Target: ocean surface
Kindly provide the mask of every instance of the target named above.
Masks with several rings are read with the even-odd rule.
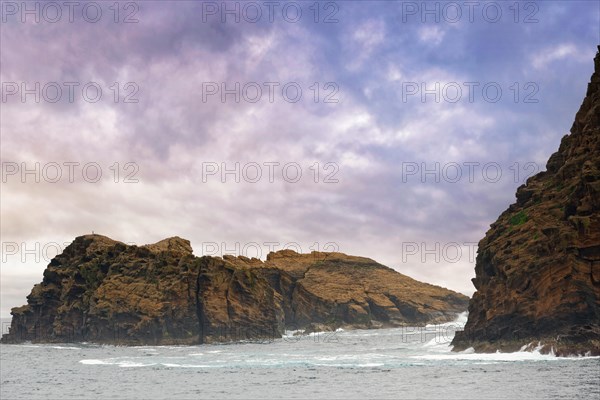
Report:
[[[295,337],[291,331],[283,338],[270,341],[191,346],[162,346],[122,347],[88,344],[41,345],[37,344],[0,345],[0,399],[153,399],[256,398],[349,399],[354,398],[413,399],[600,399],[600,358],[559,358],[534,352],[475,354],[468,350],[461,353],[451,353],[449,345],[455,330],[465,323],[466,314],[453,323],[417,328],[342,331]]]

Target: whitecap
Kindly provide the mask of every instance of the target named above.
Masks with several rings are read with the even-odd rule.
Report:
[[[127,361],[123,361],[116,364],[120,367],[128,368],[137,367],[145,367],[155,365],[155,363],[146,364],[134,362]]]
[[[87,365],[116,365],[120,367],[130,368],[133,367],[143,367],[155,365],[155,363],[145,363],[147,364],[127,360],[123,360],[117,361],[117,359],[112,358],[104,360],[96,359],[88,359],[80,360],[79,363]]]
[[[219,366],[204,365],[188,364],[180,364],[166,363],[162,363],[162,365],[166,367],[179,368],[214,368]]]
[[[107,364],[111,364],[113,363],[108,363],[102,360],[94,359],[83,359],[85,360],[80,360],[79,363],[89,365],[100,365]]]
[[[410,357],[416,359],[441,360],[454,360],[487,361],[503,361],[507,362],[514,361],[554,361],[568,359],[578,359],[577,357],[569,358],[563,358],[557,357],[553,354],[540,354],[539,349],[532,351],[523,351],[508,353],[497,352],[495,353],[468,353],[462,352],[443,354],[433,354],[414,356]]]

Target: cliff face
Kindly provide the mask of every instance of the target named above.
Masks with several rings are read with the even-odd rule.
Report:
[[[544,352],[555,351],[558,355],[600,353],[600,52],[595,59],[595,71],[588,86],[586,96],[576,116],[570,134],[562,139],[559,150],[549,158],[545,171],[531,178],[516,191],[517,202],[509,207],[498,219],[480,242],[473,282],[477,290],[470,302],[468,321],[463,332],[458,332],[453,342],[455,351],[473,346],[477,351],[514,351],[527,344],[542,342]]]
[[[80,236],[47,266],[42,283],[35,285],[27,299],[29,304],[12,310],[13,317],[9,334],[3,337],[3,342],[19,342],[28,340],[42,342],[59,342],[82,341],[123,344],[189,344],[222,340],[231,340],[269,336],[279,326],[282,315],[279,303],[271,300],[277,294],[261,280],[254,286],[247,284],[253,276],[216,260],[194,257],[189,241],[174,237],[148,246],[129,246],[99,235]],[[242,325],[245,330],[235,330]]]
[[[13,309],[10,332],[2,337],[2,343],[83,341],[117,344],[189,344],[280,337],[285,328],[292,329],[314,328],[329,329],[340,327],[373,327],[422,324],[447,321],[466,309],[468,298],[452,291],[415,281],[369,259],[349,256],[339,253],[322,253],[300,254],[287,250],[269,254],[267,262],[243,257],[194,257],[189,241],[175,237],[147,246],[129,246],[100,235],[80,236],[47,266],[42,283],[35,285],[27,299],[27,305]]]
[[[445,322],[455,319],[456,314],[466,310],[468,297],[446,289],[417,281],[399,273],[370,259],[338,253],[313,252],[309,254],[299,254],[288,249],[274,253],[270,253],[265,263],[251,264],[251,269],[268,281],[282,297],[286,323],[289,328],[326,327],[332,329],[340,327],[361,328],[372,328],[411,325],[421,325]]]

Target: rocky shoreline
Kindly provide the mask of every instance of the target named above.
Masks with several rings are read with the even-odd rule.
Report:
[[[299,254],[289,250],[270,253],[265,261],[240,256],[208,257],[194,257],[189,241],[175,237],[147,246],[130,246],[101,235],[87,235],[79,237],[47,265],[42,282],[34,286],[25,306],[13,308],[10,331],[2,337],[2,343],[41,342],[87,342],[126,345],[184,345],[257,339],[279,338],[287,330],[325,330],[403,326],[419,326],[450,321],[466,309],[469,297],[440,287],[416,281],[370,259],[337,253],[321,253]]]

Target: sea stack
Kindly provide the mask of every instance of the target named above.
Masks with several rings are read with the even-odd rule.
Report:
[[[456,352],[471,347],[479,352],[516,351],[524,347],[531,349],[538,347],[545,353],[553,352],[560,356],[575,355],[600,355],[600,46],[594,61],[595,70],[591,78],[584,101],[576,115],[569,135],[563,137],[558,151],[549,158],[545,171],[530,178],[517,190],[516,201],[493,224],[479,244],[473,283],[477,290],[470,301],[468,321],[463,331],[457,333],[452,343]]]

